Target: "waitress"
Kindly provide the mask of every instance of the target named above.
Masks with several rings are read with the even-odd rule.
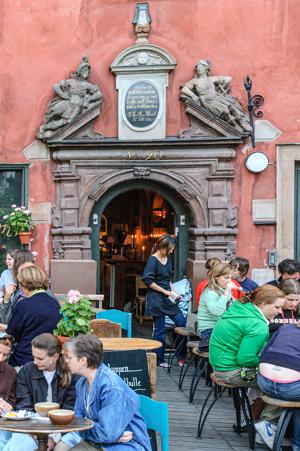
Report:
[[[160,341],[163,346],[157,350],[157,366],[168,368],[168,363],[164,361],[165,322],[165,317],[169,316],[175,324],[176,327],[185,327],[186,320],[178,306],[176,300],[172,301],[169,297],[180,299],[180,296],[173,292],[171,286],[172,265],[170,256],[174,250],[176,243],[174,238],[167,234],[160,237],[157,241],[148,260],[143,273],[142,278],[148,289],[146,299],[146,309],[145,314],[153,317],[154,323],[153,339]],[[181,355],[176,355],[181,366],[185,355],[185,350],[183,350]]]

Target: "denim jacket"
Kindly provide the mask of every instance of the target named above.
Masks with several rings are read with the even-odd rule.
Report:
[[[93,419],[94,425],[92,429],[75,434],[66,434],[63,438],[63,442],[74,447],[79,440],[76,440],[76,435],[85,440],[102,446],[109,451],[131,451],[135,450],[142,451],[151,451],[151,446],[147,431],[146,425],[139,411],[140,404],[138,395],[115,373],[102,362],[97,371],[90,392],[88,392],[88,384],[85,378],[80,378],[76,385],[76,392],[75,413],[76,417],[81,417]],[[133,434],[133,438],[130,442],[122,443],[117,442],[125,431],[131,431]]]

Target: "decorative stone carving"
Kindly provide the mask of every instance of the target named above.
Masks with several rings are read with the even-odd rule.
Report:
[[[227,211],[227,217],[226,226],[229,228],[236,228],[238,225],[238,207],[232,207],[234,208],[229,208]]]
[[[133,176],[137,178],[144,179],[150,177],[151,171],[151,169],[150,168],[136,167],[134,168],[133,169]]]
[[[44,119],[44,122],[40,128],[37,136],[39,139],[46,140],[57,134],[62,129],[73,122],[82,115],[91,110],[101,106],[103,94],[97,85],[88,82],[91,68],[87,57],[83,57],[82,62],[77,68],[76,71],[71,73],[69,79],[61,81],[52,87],[56,95],[49,103]]]
[[[54,255],[53,256],[54,259],[59,260],[64,259],[64,249],[63,251],[62,247],[54,247],[53,252]]]
[[[236,249],[234,248],[228,248],[227,250],[226,248],[225,255],[225,261],[229,261],[235,257],[236,255]]]
[[[230,84],[231,80],[231,76],[213,76],[209,75],[210,69],[210,63],[206,60],[200,60],[195,67],[196,72],[195,77],[186,83],[184,85],[181,89],[181,100],[183,100],[187,97],[207,110],[215,116],[226,122],[240,132],[245,132],[250,133],[252,129],[249,122],[249,117],[236,97],[231,95],[231,88]]]
[[[133,24],[135,25],[135,31],[137,38],[137,43],[144,42],[148,42],[148,34],[150,30],[151,18],[149,12],[149,8],[148,3],[137,3],[133,20]]]
[[[178,191],[178,192],[182,194],[185,198],[185,199],[190,200],[198,196],[197,195],[197,194],[191,190],[191,188],[185,183],[183,183],[179,186]]]
[[[51,224],[53,228],[61,228],[62,226],[61,216],[59,211],[56,205],[53,205],[51,211]]]
[[[141,52],[137,52],[129,57],[125,58],[123,62],[124,66],[148,66],[166,64],[168,63],[165,60],[158,56],[153,52],[149,52],[139,51]]]

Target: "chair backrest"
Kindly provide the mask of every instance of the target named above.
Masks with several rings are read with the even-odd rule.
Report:
[[[192,329],[190,330],[194,330],[197,334],[197,314],[195,313],[189,313],[187,316],[187,318],[186,327]]]
[[[121,328],[127,331],[127,335],[130,339],[132,336],[132,314],[115,309],[110,309],[112,310],[108,310],[96,313],[96,319],[106,319],[116,323],[120,323],[121,324]]]
[[[169,433],[168,410],[168,404],[163,402],[156,401],[150,398],[140,394],[140,412],[145,420],[148,429],[152,429],[160,433],[161,437],[162,451],[169,451]]]
[[[98,337],[99,338],[117,338],[122,336],[121,324],[116,323],[108,320],[100,319],[94,319],[90,321],[90,326],[92,330],[92,333]]]

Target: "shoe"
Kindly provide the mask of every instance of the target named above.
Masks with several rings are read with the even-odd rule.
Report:
[[[170,366],[167,362],[161,362],[160,364],[159,362],[157,366],[164,368],[170,368],[171,364]]]
[[[187,366],[187,364],[185,360],[186,359],[182,359],[177,361],[179,362],[177,363],[179,367]]]
[[[240,431],[241,433],[245,433],[248,432],[247,424],[246,423],[245,419],[241,420],[241,426]],[[232,424],[234,425],[232,426],[235,433],[236,432],[237,434],[237,426],[236,424]]]
[[[265,445],[265,442],[264,441],[258,432],[257,432],[255,436],[255,442],[256,444]]]
[[[267,421],[261,421],[254,424],[256,430],[266,445],[271,449],[273,448],[273,444],[277,426]]]

